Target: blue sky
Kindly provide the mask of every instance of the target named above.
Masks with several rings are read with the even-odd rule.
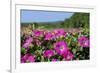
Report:
[[[21,10],[21,22],[25,22],[23,23],[27,22],[26,23],[30,22],[28,23],[33,22],[49,22],[58,21],[62,21],[66,18],[69,18],[74,14],[70,12],[58,12],[50,11],[52,12],[48,11],[41,11],[27,10]]]

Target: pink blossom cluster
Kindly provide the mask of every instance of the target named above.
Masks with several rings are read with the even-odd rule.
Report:
[[[21,44],[21,48],[24,48],[25,49],[24,54],[21,54],[21,63],[36,62],[38,61],[37,57],[38,57],[36,53],[37,49],[38,50],[40,51],[41,49],[41,54],[40,52],[39,54],[43,59],[44,62],[47,58],[47,61],[53,61],[53,62],[61,60],[57,57],[61,56],[60,57],[62,58],[60,59],[65,61],[69,61],[73,60],[74,56],[73,52],[69,46],[68,43],[70,43],[66,41],[66,39],[68,36],[70,34],[63,29],[57,29],[52,31],[40,30],[32,30],[32,35],[31,35],[28,37],[23,37],[25,38]],[[79,36],[77,40],[80,47],[89,47],[90,43],[89,44],[89,39],[85,36]],[[30,49],[34,50],[33,51],[33,52],[30,53]],[[48,44],[49,42],[49,46]],[[38,49],[39,47],[40,49]],[[47,45],[44,45],[45,44]]]

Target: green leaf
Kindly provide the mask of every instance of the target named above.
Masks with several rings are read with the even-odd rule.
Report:
[[[32,48],[31,47],[28,51],[29,53],[34,54],[34,49]]]
[[[73,54],[76,54],[77,49],[73,48],[75,49],[72,49]]]
[[[21,53],[24,54],[26,53],[26,49],[25,48],[21,48]]]

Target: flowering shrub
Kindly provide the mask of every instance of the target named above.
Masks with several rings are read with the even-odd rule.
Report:
[[[40,30],[36,29],[38,30],[32,30],[32,31],[31,35],[27,36],[25,36],[25,34],[21,36],[21,63],[25,63],[38,62],[45,62],[54,61],[52,62],[59,61],[63,61],[80,60],[88,60],[89,58],[89,50],[90,46],[89,31],[88,29],[83,29],[79,32],[75,32],[71,33],[72,32],[67,32],[63,29],[58,29],[50,31],[44,30]]]

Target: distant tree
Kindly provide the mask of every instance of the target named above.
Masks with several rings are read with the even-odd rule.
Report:
[[[32,23],[34,24],[34,28],[37,29],[38,27],[38,23],[34,22],[36,23]]]
[[[66,27],[72,27],[76,28],[81,27],[89,27],[89,13],[74,13],[69,19],[65,19],[64,24]]]

